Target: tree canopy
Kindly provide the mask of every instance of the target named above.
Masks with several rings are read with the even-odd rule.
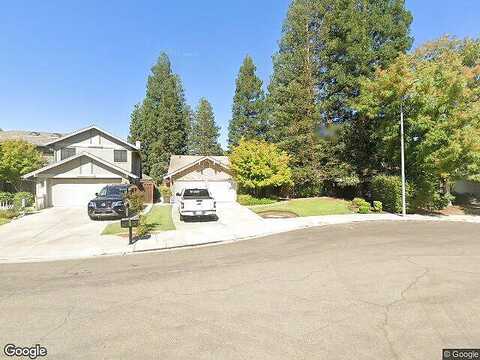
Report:
[[[440,190],[445,196],[449,196],[449,185],[455,180],[463,178],[478,179],[480,172],[480,42],[469,40],[460,41],[452,38],[443,38],[420,47],[414,54],[401,55],[389,68],[376,70],[375,78],[362,80],[361,94],[354,103],[360,115],[365,117],[375,129],[375,138],[380,140],[377,155],[386,172],[398,172],[399,164],[399,113],[402,105],[405,113],[405,134],[407,177],[414,182],[417,189],[416,199],[419,207],[441,207],[448,199],[436,204]]]
[[[170,61],[166,54],[162,53],[153,67],[147,83],[146,96],[142,103],[136,106],[131,114],[130,135],[130,141],[140,140],[142,142],[143,166],[144,171],[155,179],[160,180],[167,170],[169,158],[173,154],[185,154],[187,150],[189,119],[188,109],[185,101],[183,89],[179,76],[172,72]]]
[[[265,108],[265,96],[262,87],[262,80],[257,77],[256,73],[256,67],[251,57],[247,55],[244,59],[239,71],[236,81],[236,87],[232,109],[232,118],[229,125],[229,131],[228,140],[229,146],[234,146],[238,144],[241,138],[248,139],[261,139],[265,138],[266,127]]]
[[[261,196],[269,189],[278,189],[282,187],[288,187],[293,185],[292,172],[289,166],[289,156],[275,145],[262,140],[241,140],[238,146],[233,148],[229,157],[231,170],[239,186],[249,192],[256,196]]]
[[[219,128],[215,123],[215,119],[213,109],[210,103],[205,98],[201,98],[194,115],[191,132],[191,153],[197,155],[220,155],[224,153],[218,141],[219,133]]]
[[[353,120],[355,112],[350,103],[359,93],[361,79],[365,76],[372,76],[377,66],[384,67],[391,63],[398,55],[410,48],[412,40],[409,35],[411,16],[404,6],[403,0],[371,0],[367,1],[347,0],[293,0],[284,23],[278,52],[274,57],[274,71],[269,88],[268,101],[270,132],[268,137],[291,155],[295,181],[295,193],[309,195],[319,191],[325,172],[319,165],[322,155],[318,153],[327,147],[317,134],[318,128],[323,125]],[[314,190],[305,193],[305,188]]]
[[[42,155],[37,149],[36,146],[27,142],[19,140],[9,140],[4,142],[0,146],[0,180],[10,183],[17,189],[23,175],[41,168],[45,164],[45,160]]]

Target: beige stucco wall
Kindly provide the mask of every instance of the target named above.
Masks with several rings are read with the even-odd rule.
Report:
[[[182,181],[194,181],[198,180],[213,181],[218,181],[231,180],[232,178],[231,174],[222,167],[218,165],[214,165],[211,161],[205,161],[200,164],[188,168],[181,172],[177,174],[173,177],[173,182],[181,180]]]

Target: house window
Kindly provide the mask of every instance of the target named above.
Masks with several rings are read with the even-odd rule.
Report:
[[[114,162],[127,162],[127,151],[125,150],[114,150]]]
[[[63,160],[73,156],[76,154],[76,149],[74,148],[62,148],[61,151],[61,160]]]

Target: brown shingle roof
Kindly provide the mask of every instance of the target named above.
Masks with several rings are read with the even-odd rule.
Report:
[[[31,131],[26,131],[12,130],[10,131],[0,131],[0,143],[9,140],[22,140],[38,146],[44,146],[45,144],[57,139],[65,135],[60,133],[55,133]]]

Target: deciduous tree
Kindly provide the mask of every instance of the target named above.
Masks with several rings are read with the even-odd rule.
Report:
[[[262,140],[241,140],[238,146],[234,147],[229,157],[230,161],[230,167],[236,180],[240,187],[258,197],[263,196],[267,190],[272,190],[277,191],[283,187],[289,187],[293,185],[292,172],[289,166],[289,156],[275,145]]]
[[[36,148],[36,146],[27,142],[19,140],[10,140],[3,142],[0,146],[0,180],[10,183],[18,190],[21,180],[21,176],[40,168],[45,164],[45,160]]]
[[[480,172],[480,50],[480,42],[466,41],[460,44],[457,39],[443,38],[419,48],[414,54],[400,56],[391,66],[384,70],[379,69],[373,79],[365,79],[362,83],[361,96],[355,101],[356,109],[372,123],[381,142],[378,149],[378,155],[385,172],[398,173],[400,161],[399,156],[399,120],[400,106],[403,105],[405,116],[405,131],[407,176],[416,187],[415,198],[418,207],[431,208],[442,207],[448,203],[450,185],[454,180],[463,178],[478,179]]]

